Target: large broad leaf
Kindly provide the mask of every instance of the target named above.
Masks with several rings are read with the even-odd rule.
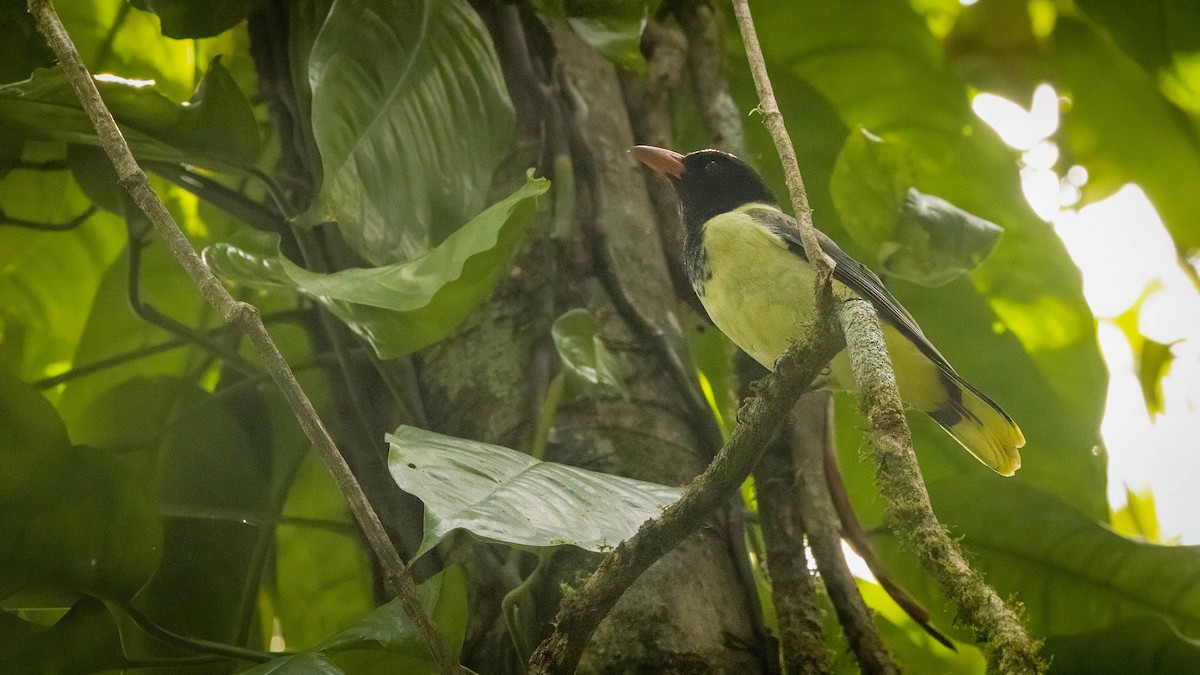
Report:
[[[1102,638],[1102,632],[1125,621],[1146,622],[1157,616],[1167,618],[1174,627],[1193,639],[1200,634],[1200,547],[1160,546],[1123,538],[1044,490],[1009,479],[962,471],[940,475],[927,481],[934,507],[953,535],[960,535],[970,562],[1002,596],[1022,602],[1025,621],[1034,635],[1079,651],[1087,634]],[[893,536],[881,527],[873,540],[890,571],[934,613],[934,622],[965,642],[971,639],[970,633],[954,626],[945,599],[909,551],[901,549]],[[966,455],[953,441],[939,442],[937,435],[946,436],[931,422],[915,416],[912,420],[923,467]],[[838,405],[839,434],[859,434],[864,422],[849,406]],[[880,524],[878,498],[863,497],[854,503],[869,530]],[[847,481],[869,481],[855,460],[856,449],[842,447],[842,463]],[[1124,643],[1131,653],[1144,653],[1147,645],[1131,638]]]
[[[971,275],[929,292],[898,281],[891,288],[959,372],[997,401],[1021,424],[1028,442],[1024,464],[1016,479],[1045,487],[1099,519],[1108,518],[1103,457],[1094,453],[1102,407],[1105,375],[1095,342],[1093,320],[1083,298],[1078,274],[1060,241],[1028,208],[1021,192],[1015,156],[971,114],[967,88],[947,66],[942,46],[905,3],[843,1],[764,6],[756,16],[770,68],[803,77],[830,102],[849,128],[863,127],[885,140],[897,140],[912,152],[914,186],[924,194],[934,194],[1004,228],[1005,234],[988,258]],[[961,467],[930,459],[925,471],[958,471]],[[963,465],[961,471],[984,473],[986,468]]]
[[[1183,637],[1163,618],[1152,616],[1118,622],[1104,629],[1078,635],[1049,637],[1044,648],[1054,656],[1049,672],[1053,674],[1102,673],[1132,673],[1162,675],[1190,675],[1196,672],[1200,657],[1200,641]]]
[[[925,286],[942,285],[977,267],[994,247],[1002,231],[998,226],[963,210],[938,197],[921,193],[914,186],[911,152],[899,141],[886,142],[862,128],[848,138],[835,166],[831,180],[831,191],[843,225],[864,249],[877,252],[877,261],[883,272]]]
[[[4,327],[0,351],[20,361],[12,364],[14,372],[31,381],[55,374],[70,363],[77,343],[85,329],[88,313],[106,270],[124,245],[126,238],[123,225],[116,217],[106,213],[97,213],[70,232],[43,232],[11,227],[0,228],[0,322]],[[41,222],[64,222],[84,212],[88,203],[65,172],[14,171],[0,183],[0,207],[8,216]]]
[[[1143,188],[1163,220],[1177,247],[1184,251],[1200,248],[1200,228],[1194,215],[1200,211],[1200,192],[1192,188],[1200,181],[1200,142],[1194,128],[1187,127],[1182,116],[1159,92],[1154,78],[1083,22],[1061,18],[1054,31],[1049,61],[1060,81],[1061,93],[1071,98],[1073,108],[1062,118],[1069,151],[1075,160],[1087,168],[1089,176],[1084,195],[1093,201],[1110,195],[1127,182],[1135,182]]]
[[[163,35],[176,39],[187,38],[210,37],[227,30],[246,18],[258,0],[130,0],[138,9],[154,12],[160,18]]]
[[[205,261],[223,278],[257,288],[293,288],[319,301],[374,346],[380,357],[389,358],[406,354],[445,337],[488,296],[511,257],[533,214],[533,198],[547,191],[549,181],[530,177],[517,191],[482,212],[425,255],[410,261],[366,269],[350,269],[328,274],[310,272],[290,262],[278,252],[278,236],[262,233],[248,234],[237,242],[213,245],[204,251]]]
[[[421,499],[425,505],[425,535],[419,552],[426,552],[452,531],[461,528],[482,539],[526,548],[542,548],[568,544],[593,551],[607,551],[633,534],[644,521],[657,516],[683,493],[680,489],[533,459],[528,455],[502,447],[403,426],[386,437],[391,447],[389,465],[398,486]]]
[[[132,378],[99,395],[74,422],[88,442],[121,453],[128,463],[141,468],[142,483],[157,493],[157,508],[166,518],[161,565],[135,602],[142,610],[171,629],[186,634],[227,641],[237,639],[248,606],[254,605],[255,593],[247,590],[247,578],[256,578],[256,547],[266,547],[264,530],[273,518],[267,513],[271,465],[270,444],[250,444],[247,427],[261,426],[265,420],[240,421],[224,400],[174,377]]]
[[[276,658],[244,672],[244,675],[343,675],[344,671],[333,664],[324,654],[312,652],[305,652]]]
[[[247,100],[218,59],[214,59],[191,99],[185,104],[177,104],[159,92],[151,83],[102,78],[96,82],[101,95],[119,124],[136,157],[143,161],[182,162],[220,170],[250,167],[258,157],[260,143],[258,127]],[[95,132],[60,68],[38,69],[30,79],[0,87],[0,124],[30,138],[99,145]]]
[[[484,207],[494,170],[508,150],[513,131],[514,115],[491,39],[478,16],[465,0],[345,0],[335,4],[313,45],[307,74],[312,91],[312,123],[325,178],[313,218],[337,220],[346,241],[373,264],[388,264],[424,255]]]
[[[1080,0],[1075,4],[1100,25],[1117,44],[1152,77],[1157,78],[1164,72],[1200,51],[1200,5],[1190,0],[1143,0],[1139,2],[1126,2],[1122,0]]]
[[[66,591],[79,592],[116,600],[128,600],[146,583],[157,566],[161,553],[162,526],[148,491],[114,455],[92,448],[71,446],[58,414],[40,394],[13,378],[0,374],[0,539],[0,596],[8,597],[18,592],[34,593]]]
[[[11,617],[0,623],[1,642],[7,642],[18,630],[27,634],[9,644],[0,644],[0,671],[10,673],[65,673],[106,672],[131,667],[130,659],[123,653],[121,637],[113,617],[103,602],[95,598],[82,597],[52,627],[34,626]],[[26,625],[11,625],[10,620]]]

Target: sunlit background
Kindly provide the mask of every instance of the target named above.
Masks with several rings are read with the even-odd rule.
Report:
[[[1054,138],[1061,114],[1069,115],[1070,102],[1046,84],[1032,92],[1028,107],[986,92],[973,99],[973,110],[1012,147],[1021,151],[1021,176],[1024,193],[1034,211],[1057,232],[1082,274],[1085,297],[1098,321],[1098,340],[1111,376],[1101,434],[1108,453],[1109,500],[1115,510],[1126,505],[1130,493],[1153,496],[1164,540],[1200,544],[1200,491],[1194,483],[1200,476],[1200,454],[1196,450],[1200,427],[1200,291],[1184,269],[1161,219],[1140,187],[1129,183],[1103,200],[1078,208],[1080,190],[1088,180],[1085,166],[1061,167]],[[1153,384],[1156,374],[1163,373],[1160,391]]]

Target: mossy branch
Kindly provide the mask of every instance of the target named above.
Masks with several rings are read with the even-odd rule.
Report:
[[[128,191],[140,210],[146,215],[207,302],[217,310],[226,322],[245,333],[309,439],[325,462],[385,571],[388,584],[413,620],[443,674],[458,673],[462,670],[437,627],[420,603],[415,583],[388,537],[379,519],[287,363],[267,331],[258,311],[253,305],[235,300],[202,261],[163,203],[150,187],[147,177],[136,161],[50,0],[29,0],[28,8],[58,59],[81,104],[96,130],[101,144],[116,170],[120,184]]]
[[[984,644],[990,672],[1010,674],[1030,674],[1044,672],[1046,665],[1039,655],[1039,643],[1029,636],[1016,612],[1005,603],[977,572],[969,567],[959,547],[935,516],[919,469],[878,317],[869,302],[850,294],[840,297],[838,314],[861,399],[861,406],[870,424],[876,483],[886,501],[886,518],[890,527],[902,541],[915,551],[926,570],[934,577],[955,607],[958,620],[975,631]]]

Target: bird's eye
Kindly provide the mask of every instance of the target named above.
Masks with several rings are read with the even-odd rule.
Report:
[[[710,161],[705,164],[704,168],[706,172],[710,172],[715,169],[716,165],[716,161]]]

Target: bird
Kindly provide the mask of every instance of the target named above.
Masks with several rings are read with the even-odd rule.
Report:
[[[796,219],[784,212],[759,174],[737,156],[713,149],[699,150],[685,155],[659,147],[640,145],[630,148],[630,154],[670,181],[678,199],[685,233],[683,261],[689,281],[715,326],[752,358],[770,370],[798,337],[802,327],[815,311],[814,271],[804,252]],[[833,282],[871,303],[880,318],[901,397],[907,405],[926,413],[973,456],[1001,475],[1012,476],[1022,463],[1018,450],[1026,443],[1020,428],[999,405],[959,375],[921,330],[916,321],[870,269],[844,252],[831,238],[814,228],[821,250],[834,262]],[[855,390],[848,357],[843,348],[816,384],[832,390]]]

